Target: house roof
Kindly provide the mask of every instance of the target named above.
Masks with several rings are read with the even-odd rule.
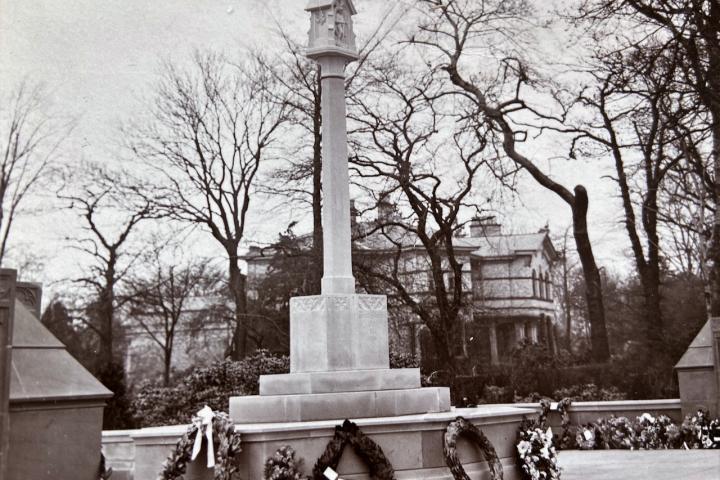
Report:
[[[472,252],[473,256],[481,257],[485,258],[513,256],[524,253],[533,253],[544,248],[548,248],[552,260],[557,256],[554,249],[549,241],[547,232],[540,232],[531,234],[503,235],[482,237],[472,239],[473,243],[477,245],[477,249]]]
[[[553,260],[558,257],[546,230],[537,233],[519,234],[508,235],[504,234],[478,237],[454,237],[453,244],[457,250],[470,250],[472,256],[484,258],[491,258],[510,257],[525,254],[530,254],[546,248],[549,256]],[[404,231],[395,234],[391,231],[386,231],[387,235],[374,234],[355,241],[355,248],[369,251],[398,248],[393,241],[402,243],[403,248],[411,249],[416,247],[421,248],[421,243],[417,235]]]
[[[712,342],[711,320],[708,320],[703,326],[691,343],[686,351],[675,366],[676,369],[698,368],[705,367],[712,367],[714,364]]]
[[[44,401],[106,399],[112,396],[112,392],[106,388],[73,357],[59,340],[50,333],[22,302],[16,299],[13,329],[12,358],[12,367],[10,387],[10,402],[35,401]]]
[[[547,229],[534,233],[506,234],[489,234],[477,237],[467,236],[454,237],[453,244],[456,250],[465,251],[475,257],[488,259],[493,258],[504,258],[531,254],[544,249],[551,261],[557,259],[558,255],[551,241]],[[386,227],[381,231],[375,229],[376,225],[373,221],[358,224],[358,229],[362,234],[363,230],[372,232],[367,234],[353,235],[353,251],[394,251],[397,247],[397,243],[401,244],[403,249],[409,250],[423,248],[421,241],[416,234],[399,227]],[[239,258],[248,261],[273,258],[277,251],[273,245],[266,247],[251,247],[247,253]],[[312,234],[306,234],[298,237],[304,248],[310,249],[312,242]]]

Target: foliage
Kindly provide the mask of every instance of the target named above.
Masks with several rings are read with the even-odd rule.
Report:
[[[107,401],[106,405],[103,412],[103,429],[107,430],[135,428],[133,417],[131,413],[131,400],[126,388],[124,377],[124,368],[120,363],[113,362],[100,370],[98,374],[98,380],[107,388],[113,392],[113,397]]]
[[[268,458],[265,463],[264,476],[264,480],[304,480],[305,477],[299,472],[302,460],[295,460],[295,452],[291,447],[286,445],[278,449],[273,456]]]
[[[141,427],[187,423],[189,419],[187,412],[194,412],[207,405],[216,411],[226,407],[230,396],[257,395],[259,389],[258,384],[259,376],[265,374],[287,373],[289,369],[289,358],[285,356],[276,356],[265,350],[258,350],[252,355],[240,361],[224,360],[216,362],[207,367],[198,368],[192,372],[179,384],[173,387],[160,387],[147,385],[138,391],[133,402],[133,412]]]
[[[519,395],[527,394],[533,392],[538,392],[542,393],[546,386],[545,380],[547,379],[549,373],[563,366],[563,359],[553,355],[546,346],[533,343],[529,341],[524,341],[512,352],[512,357],[510,375],[510,385],[514,392]]]
[[[213,438],[218,444],[216,452],[216,459],[213,480],[230,480],[238,469],[237,464],[234,460],[235,455],[241,451],[240,444],[240,435],[234,432],[235,425],[225,412],[216,412],[212,420]],[[171,480],[182,479],[187,470],[187,464],[191,459],[192,451],[196,436],[203,433],[199,429],[197,419],[193,419],[193,423],[188,429],[186,433],[181,437],[173,451],[163,464],[158,480]]]
[[[552,398],[568,398],[574,401],[605,401],[622,400],[628,397],[613,386],[606,388],[601,388],[591,382],[587,384],[573,385],[568,387],[559,389],[553,392]]]
[[[418,357],[414,355],[395,350],[396,349],[390,349],[390,353],[389,358],[390,368],[420,368],[420,361]]]

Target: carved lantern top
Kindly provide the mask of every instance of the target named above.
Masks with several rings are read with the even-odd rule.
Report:
[[[352,0],[311,0],[305,10],[311,12],[311,25],[309,33],[309,42],[307,52],[307,57],[316,58],[327,55],[343,56],[351,60],[358,58],[354,33],[352,16],[357,13]]]

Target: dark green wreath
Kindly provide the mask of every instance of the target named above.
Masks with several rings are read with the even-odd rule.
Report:
[[[222,412],[216,412],[212,422],[213,438],[219,443],[216,452],[216,461],[214,471],[214,480],[230,480],[238,468],[234,458],[237,453],[241,451],[241,443],[240,434],[235,432],[234,424],[227,414]],[[157,480],[174,480],[181,479],[186,472],[188,463],[191,457],[195,437],[198,430],[197,426],[192,424],[178,442],[171,455],[167,458]]]
[[[457,417],[455,421],[451,422],[446,429],[444,436],[444,443],[443,450],[446,463],[450,470],[455,480],[471,480],[464,469],[457,455],[457,441],[459,437],[463,436],[471,441],[480,449],[490,468],[490,480],[503,480],[503,468],[496,451],[492,444],[480,429],[462,417]]]
[[[568,449],[574,447],[574,437],[570,421],[569,408],[572,404],[572,400],[568,398],[564,398],[558,404],[557,409],[561,416],[562,422],[562,433],[556,447],[563,449]]]
[[[371,439],[362,433],[356,424],[346,419],[341,426],[336,426],[334,436],[327,446],[324,452],[314,465],[312,475],[312,480],[326,480],[324,473],[328,467],[336,470],[345,447],[348,443],[355,452],[369,468],[370,477],[379,480],[394,480],[394,469],[379,446]]]

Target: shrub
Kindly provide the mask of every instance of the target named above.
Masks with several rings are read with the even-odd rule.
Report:
[[[131,412],[131,400],[126,388],[124,370],[122,364],[114,362],[100,369],[97,376],[98,380],[107,388],[113,392],[113,397],[109,399],[103,412],[103,429],[109,430],[114,429],[125,429],[134,428],[135,426]]]
[[[627,395],[619,391],[616,387],[612,386],[607,388],[600,388],[592,382],[587,384],[581,384],[559,389],[553,392],[552,398],[559,399],[568,398],[574,402],[579,401],[603,401],[622,400],[628,397]]]
[[[178,385],[171,387],[162,387],[146,385],[137,391],[132,405],[135,418],[141,427],[188,423],[195,413],[206,404],[216,411],[226,410],[230,396],[257,395],[259,375],[285,373],[289,372],[289,358],[285,356],[276,356],[265,350],[258,350],[251,356],[237,362],[227,359],[216,362],[207,367],[195,369]]]
[[[406,353],[398,352],[392,348],[390,351],[389,360],[390,368],[420,368],[420,362],[418,357],[414,355]]]

